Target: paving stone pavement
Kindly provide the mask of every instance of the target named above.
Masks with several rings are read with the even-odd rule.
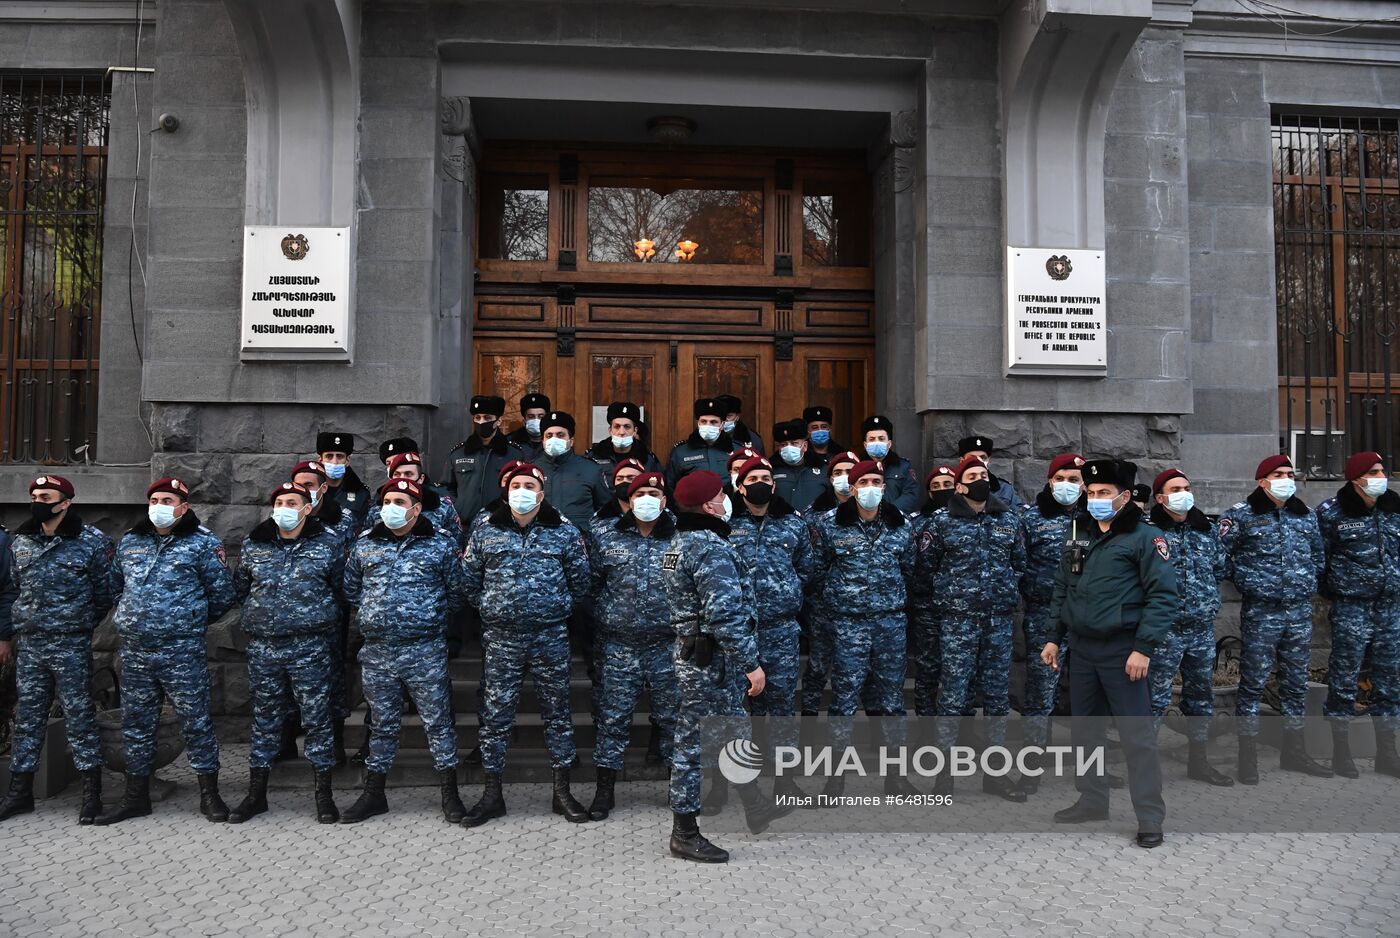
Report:
[[[1170,835],[1166,848],[1143,852],[1121,834],[930,835],[926,834],[716,835],[734,854],[728,866],[701,866],[671,859],[665,846],[669,821],[662,782],[620,784],[618,810],[607,822],[571,825],[549,813],[547,785],[508,785],[509,817],[469,832],[441,821],[433,788],[391,790],[391,814],[354,826],[316,824],[309,791],[273,790],[271,812],[240,826],[210,824],[197,816],[194,778],[182,765],[162,772],[181,786],[151,817],[104,829],[76,826],[76,788],[1,826],[5,886],[0,891],[0,934],[7,938],[87,936],[436,936],[597,935],[609,938],[730,934],[800,938],[946,934],[1123,935],[1158,929],[1175,936],[1400,934],[1400,835]],[[225,748],[224,793],[235,802],[246,777],[246,746]],[[343,808],[351,793],[336,792]]]

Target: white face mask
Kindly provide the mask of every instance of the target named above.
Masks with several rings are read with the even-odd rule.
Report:
[[[780,455],[784,462],[791,466],[795,466],[799,464],[803,457],[803,452],[800,447],[793,445],[784,445],[780,450]]]
[[[659,497],[647,495],[636,495],[631,501],[631,511],[637,520],[649,523],[658,519],[662,510],[661,501]]]
[[[725,433],[732,433],[734,430],[736,425],[736,421],[724,420],[722,426]]]
[[[537,493],[527,489],[514,489],[509,492],[507,500],[511,510],[518,514],[527,514],[535,509],[538,503]]]
[[[714,442],[718,440],[720,433],[720,428],[716,426],[705,425],[698,427],[699,436],[706,442]]]
[[[1363,481],[1366,495],[1372,498],[1377,498],[1388,490],[1388,479],[1384,477],[1366,477]]]
[[[723,501],[724,509],[721,518],[727,522],[732,518],[732,503],[728,495],[723,495]]]
[[[528,434],[533,437],[538,437],[541,433],[541,418],[530,418],[525,421],[525,428]]]
[[[408,515],[411,509],[397,504],[386,504],[381,507],[381,520],[385,526],[392,530],[400,530],[408,524]]]
[[[841,495],[845,495],[849,493],[850,489],[850,482],[848,476],[838,476],[832,478],[832,485],[835,492]]]
[[[1292,497],[1296,492],[1296,484],[1295,480],[1286,478],[1266,480],[1272,494],[1275,498],[1285,501]]]
[[[615,449],[621,449],[626,450],[632,446],[635,438],[631,435],[621,435],[613,434],[610,438]]]
[[[554,437],[544,441],[543,448],[544,452],[550,457],[555,458],[561,456],[570,449],[569,444],[564,438]]]
[[[1166,507],[1171,511],[1178,514],[1187,514],[1194,506],[1194,494],[1188,491],[1170,493],[1167,497],[1167,502]]]
[[[176,518],[173,506],[162,504],[148,506],[148,517],[155,528],[170,528],[175,524]]]
[[[277,526],[280,530],[288,532],[296,528],[301,521],[301,513],[297,508],[285,507],[276,507],[272,509],[271,516]]]

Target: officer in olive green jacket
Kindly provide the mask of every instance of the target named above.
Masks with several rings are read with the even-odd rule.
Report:
[[[1139,824],[1138,845],[1149,848],[1161,845],[1165,811],[1147,675],[1150,659],[1179,611],[1176,578],[1167,541],[1160,530],[1150,525],[1131,499],[1137,466],[1117,460],[1094,460],[1083,468],[1091,523],[1075,525],[1062,553],[1049,613],[1050,639],[1042,651],[1042,661],[1058,671],[1058,653],[1067,632],[1073,636],[1069,670],[1073,745],[1090,751],[1105,744],[1106,717],[1116,718],[1129,772],[1129,789]],[[1074,806],[1055,813],[1056,822],[1071,823],[1108,819],[1109,781],[1107,774],[1076,778],[1080,797]]]

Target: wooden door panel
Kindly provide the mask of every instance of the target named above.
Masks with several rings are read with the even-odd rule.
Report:
[[[873,346],[842,343],[797,344],[792,362],[781,363],[775,376],[777,383],[777,411],[782,419],[799,418],[806,406],[825,405],[833,409],[833,438],[845,446],[852,445],[862,420],[874,410],[872,377],[874,352]]]
[[[607,435],[606,406],[613,401],[632,401],[643,409],[647,438],[664,460],[675,432],[671,396],[672,381],[668,343],[655,341],[607,341],[585,340],[577,343],[574,400],[580,450]]]
[[[693,403],[696,399],[717,396],[726,392],[742,399],[744,421],[767,440],[770,434],[774,411],[773,390],[773,348],[770,343],[752,342],[680,342],[678,348],[678,370],[677,419],[687,434],[693,425]]]
[[[558,390],[558,363],[554,339],[530,339],[477,337],[473,344],[474,369],[473,374],[474,394],[494,394],[505,398],[506,408],[502,425],[508,432],[522,425],[518,405],[520,397],[529,392],[539,392],[550,396],[556,407],[562,406],[556,397]]]

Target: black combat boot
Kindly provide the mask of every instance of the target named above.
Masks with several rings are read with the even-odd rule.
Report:
[[[273,758],[274,762],[295,760],[299,755],[297,744],[297,738],[299,727],[296,715],[288,715],[283,722],[281,732],[281,742],[279,751]]]
[[[675,812],[673,816],[673,827],[669,844],[672,855],[682,859],[706,863],[723,863],[728,861],[730,855],[727,851],[712,844],[700,833],[696,819],[697,815],[693,813],[686,814]]]
[[[457,773],[455,767],[438,771],[441,796],[441,802],[443,814],[446,821],[452,824],[460,824],[466,814],[466,810],[460,798],[457,781]]]
[[[127,774],[125,778],[125,792],[120,802],[110,812],[102,814],[93,821],[94,825],[103,826],[134,818],[147,816],[152,813],[150,798],[150,776]]]
[[[1202,741],[1191,740],[1189,746],[1187,777],[1193,780],[1202,781],[1217,787],[1232,787],[1235,781],[1210,765],[1207,758],[1206,743]]]
[[[991,794],[1010,802],[1022,803],[1027,801],[1028,795],[1009,775],[995,776],[983,774],[982,789],[984,793]]]
[[[1019,761],[1024,765],[1025,769],[1022,773],[1018,784],[1019,789],[1028,797],[1038,792],[1043,776],[1044,764],[1043,751],[1027,751],[1019,757]]]
[[[1302,773],[1315,777],[1333,777],[1333,771],[1328,767],[1311,759],[1306,752],[1303,730],[1284,730],[1280,762],[1280,769]]]
[[[1240,735],[1238,741],[1237,780],[1244,785],[1257,785],[1259,781],[1257,762],[1257,736]]]
[[[572,796],[570,789],[570,770],[566,768],[553,769],[553,786],[552,809],[553,813],[563,815],[571,823],[582,823],[589,821],[589,811]]]
[[[226,822],[229,818],[229,810],[220,795],[218,784],[218,776],[217,772],[197,774],[200,791],[200,813],[208,820],[212,822]]]
[[[0,801],[0,821],[20,814],[31,813],[34,809],[34,801],[32,792],[34,772],[12,772],[9,790],[4,799]]]
[[[645,756],[645,764],[652,765],[656,765],[662,763],[662,758],[660,742],[661,735],[659,726],[655,722],[651,722],[647,748]]]
[[[240,824],[269,809],[266,796],[270,771],[268,768],[250,768],[249,791],[243,800],[226,815],[229,824]]]
[[[936,796],[952,796],[954,792],[954,779],[950,770],[945,767],[945,771],[940,772],[936,777],[932,794]]]
[[[1377,728],[1375,732],[1376,746],[1375,771],[1379,774],[1400,778],[1400,757],[1397,753],[1395,734],[1394,730]]]
[[[386,774],[367,770],[363,789],[361,794],[351,807],[341,814],[339,823],[350,824],[359,823],[371,817],[387,813],[389,809],[384,789],[386,778]]]
[[[337,823],[340,819],[340,814],[334,802],[332,790],[332,772],[328,769],[319,769],[314,771],[316,813],[318,822],[324,824],[330,824]]]
[[[727,803],[728,782],[716,771],[710,778],[710,786],[703,796],[701,802],[700,816],[713,816],[719,814]]]
[[[462,826],[470,828],[479,826],[493,819],[506,816],[507,811],[502,792],[502,778],[500,773],[486,772],[483,795],[467,812],[462,821]]]
[[[828,799],[838,798],[844,795],[845,789],[845,780],[843,775],[834,775],[829,777],[825,783],[821,794]]]
[[[918,796],[922,794],[909,780],[905,775],[896,773],[884,776],[884,794],[899,797],[907,797]]]
[[[736,786],[744,811],[746,824],[751,833],[758,834],[767,830],[774,817],[771,800],[765,799],[757,781]]]
[[[89,825],[93,823],[96,817],[102,813],[103,808],[101,800],[102,778],[102,770],[100,766],[83,771],[83,783],[82,802],[79,815],[79,825]]]
[[[333,749],[334,767],[339,768],[344,767],[348,762],[344,741],[345,719],[332,720],[333,740]]]
[[[1359,778],[1359,771],[1356,766],[1350,751],[1349,737],[1350,723],[1332,723],[1332,736],[1333,750],[1331,762],[1331,767],[1334,775],[1352,779]]]
[[[785,816],[804,804],[807,799],[806,795],[791,776],[780,775],[774,778],[773,792],[774,806],[774,819]]]
[[[596,821],[606,819],[615,805],[614,787],[618,771],[598,766],[596,770],[596,788],[595,795],[588,809],[589,819]]]

